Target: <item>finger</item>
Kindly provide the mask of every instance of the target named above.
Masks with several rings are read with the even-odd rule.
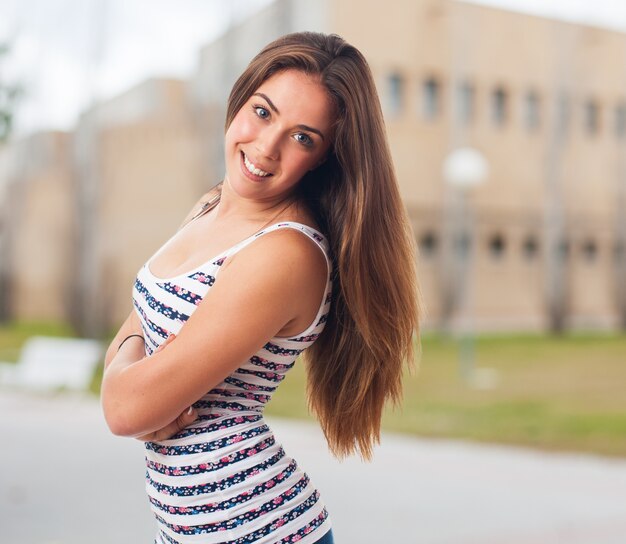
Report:
[[[197,414],[194,408],[191,405],[188,410],[186,410],[180,414],[176,420],[166,428],[169,433],[168,438],[176,434],[185,428],[196,420]]]
[[[197,412],[193,405],[188,408],[188,410],[184,412],[184,416],[186,421],[187,421],[187,425],[196,420],[197,418]]]
[[[173,341],[175,334],[172,333],[167,337],[155,351],[157,352],[164,348],[167,345]]]
[[[154,432],[151,441],[156,441],[165,440],[176,434],[177,430],[177,426],[173,424],[170,424],[165,427]]]
[[[155,432],[155,440],[164,440],[168,439],[172,437],[178,433],[188,425],[196,419],[194,415],[192,419],[187,410],[183,412],[173,421],[171,423]]]
[[[175,435],[183,428],[179,422],[179,418],[178,418],[172,422],[164,427],[155,432],[155,440],[166,440],[170,438]]]
[[[197,416],[197,412],[191,405],[189,408],[180,414],[176,421],[177,421],[179,425],[181,430],[196,420]]]
[[[168,439],[175,435],[192,423],[197,419],[197,410],[191,405],[188,410],[183,411],[178,417],[178,418],[166,426],[159,430],[139,438],[143,440],[148,440],[155,441]]]

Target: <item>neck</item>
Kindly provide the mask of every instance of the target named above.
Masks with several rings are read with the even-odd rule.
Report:
[[[231,220],[255,223],[266,221],[273,218],[297,202],[292,194],[282,195],[270,200],[259,200],[249,199],[242,197],[233,191],[228,179],[229,178],[225,178],[222,187],[219,203],[215,212],[215,218],[220,221],[225,220],[231,221]]]

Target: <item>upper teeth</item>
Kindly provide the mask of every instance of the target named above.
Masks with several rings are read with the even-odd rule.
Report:
[[[249,160],[245,154],[244,155],[244,163],[246,167],[252,174],[263,177],[270,175],[270,173],[264,171],[258,168],[251,162]]]

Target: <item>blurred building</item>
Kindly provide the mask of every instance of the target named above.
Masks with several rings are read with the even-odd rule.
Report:
[[[419,249],[419,273],[428,313],[425,328],[460,327],[467,321],[451,256],[457,241],[450,226],[459,210],[456,192],[443,182],[442,163],[454,148],[469,146],[481,151],[490,165],[489,179],[466,196],[474,227],[465,240],[473,255],[466,287],[472,292],[470,314],[479,330],[541,330],[563,326],[579,328],[614,328],[626,324],[626,34],[448,0],[396,0],[384,3],[367,0],[278,0],[201,49],[196,73],[189,82],[152,80],[84,114],[72,137],[66,136],[66,164],[49,163],[48,186],[69,173],[75,186],[73,250],[63,277],[73,278],[74,296],[70,311],[58,299],[58,280],[33,279],[48,296],[45,316],[70,317],[91,332],[118,325],[131,309],[130,294],[136,269],[173,233],[193,202],[220,179],[223,173],[222,142],[226,98],[237,76],[262,45],[287,32],[304,29],[338,33],[360,49],[371,64],[384,108],[389,137],[404,200],[412,220]],[[15,278],[36,249],[27,228],[7,229],[4,220],[0,235],[5,276]],[[34,317],[27,285],[12,296],[11,315],[20,318]],[[2,174],[5,186],[26,183],[26,174]],[[67,219],[58,213],[58,234],[63,234]],[[4,205],[13,208],[11,191],[5,191]],[[24,203],[40,191],[21,191]],[[63,248],[68,236],[49,242]],[[14,150],[0,151],[0,173],[4,157]],[[44,222],[35,228],[54,232]]]
[[[9,317],[28,320],[69,320],[84,334],[99,335],[120,324],[131,310],[131,294],[134,276],[145,259],[173,234],[193,204],[206,189],[201,157],[207,142],[200,141],[187,95],[187,83],[178,80],[150,79],[114,99],[95,106],[83,114],[72,135],[38,134],[0,151],[0,187],[4,187],[1,238],[2,259],[0,269],[5,271],[1,300]]]
[[[3,149],[0,155],[0,174],[4,182],[0,191],[0,288],[0,313],[5,317],[18,316],[26,320],[56,320],[68,316],[68,303],[70,296],[68,279],[72,271],[68,266],[73,256],[72,241],[75,217],[68,151],[71,144],[71,135],[60,132],[47,132],[35,134],[8,148]]]
[[[199,139],[187,94],[187,83],[177,80],[151,79],[112,100],[95,107],[82,116],[76,129],[71,161],[75,180],[77,201],[76,265],[73,283],[72,321],[92,332],[117,326],[132,311],[131,296],[134,276],[147,257],[173,234],[199,196],[205,192],[200,165],[204,145]]]

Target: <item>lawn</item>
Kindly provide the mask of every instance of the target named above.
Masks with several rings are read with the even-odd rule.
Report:
[[[10,362],[14,362],[19,359],[20,349],[26,340],[33,335],[56,336],[69,337],[73,336],[74,332],[70,326],[61,323],[39,322],[13,322],[6,324],[0,324],[0,360]]]
[[[461,378],[458,361],[458,345],[454,340],[436,335],[425,335],[422,339],[422,354],[417,375],[404,374],[405,395],[401,409],[387,408],[383,418],[383,428],[419,436],[460,438],[477,441],[524,445],[549,450],[568,450],[626,457],[626,334],[576,333],[559,337],[527,334],[479,336],[475,342],[475,369],[491,369],[497,378],[491,389],[473,387]],[[299,359],[274,396],[267,409],[267,414],[285,417],[311,419],[303,393],[306,379],[304,366]],[[21,345],[30,334],[71,335],[70,328],[59,325],[33,324],[16,324],[0,327],[0,359],[16,360]],[[99,392],[100,368],[92,386],[94,394]]]
[[[383,428],[419,436],[460,438],[478,441],[523,445],[550,450],[566,450],[597,453],[615,456],[626,456],[626,335],[584,334],[572,334],[561,337],[530,335],[483,336],[475,340],[475,367],[493,369],[498,378],[494,388],[485,390],[469,386],[460,376],[457,344],[452,340],[433,335],[423,337],[421,362],[416,376],[405,375],[405,395],[401,409],[387,408],[383,420]],[[305,376],[303,365],[296,365],[276,393],[267,413],[288,417],[308,417],[303,391]]]

